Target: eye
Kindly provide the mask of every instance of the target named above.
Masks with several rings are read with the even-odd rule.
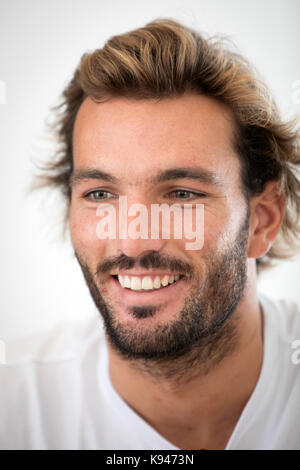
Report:
[[[183,189],[179,189],[175,190],[168,194],[176,194],[176,199],[182,199],[187,200],[196,198],[205,197],[205,194],[187,190]]]
[[[114,196],[109,191],[101,190],[93,190],[95,191],[91,191],[83,196],[85,197],[83,198],[89,199],[93,201],[99,201],[108,199]],[[110,196],[110,197],[108,196],[109,194]]]

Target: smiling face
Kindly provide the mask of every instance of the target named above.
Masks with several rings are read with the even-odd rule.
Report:
[[[242,299],[247,279],[247,252],[249,228],[248,207],[242,193],[240,177],[240,164],[233,145],[233,121],[229,112],[223,105],[207,97],[191,94],[177,98],[165,99],[159,102],[152,100],[129,100],[119,97],[97,105],[89,97],[84,101],[77,115],[74,131],[74,165],[70,211],[70,227],[74,249],[92,296],[104,319],[107,336],[112,346],[125,357],[156,359],[178,357],[216,337],[229,339],[234,333],[233,313]],[[108,202],[114,206],[118,217],[118,196],[126,196],[128,209],[133,203],[141,203],[150,211],[151,204],[193,204],[192,214],[196,204],[204,204],[204,244],[201,250],[187,250],[185,237],[165,239],[99,239],[96,232],[100,217],[95,213],[98,207]]]

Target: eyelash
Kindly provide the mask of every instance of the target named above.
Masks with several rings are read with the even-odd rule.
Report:
[[[178,189],[174,190],[167,194],[171,194],[177,192],[183,192],[191,194],[193,194],[194,197],[192,198],[179,198],[179,200],[191,200],[195,197],[198,198],[202,198],[206,196],[204,193],[199,193],[194,191],[190,191],[185,189]],[[112,199],[110,198],[104,198],[96,199],[90,196],[98,192],[110,194],[113,194],[108,191],[104,190],[95,190],[89,192],[83,196],[84,198],[97,202],[109,199]]]

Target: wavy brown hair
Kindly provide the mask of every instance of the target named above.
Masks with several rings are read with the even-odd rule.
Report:
[[[42,174],[38,175],[38,187],[45,186],[60,187],[67,202],[66,220],[68,220],[68,209],[71,196],[70,179],[73,169],[73,157],[72,138],[74,123],[79,107],[87,96],[100,103],[116,96],[134,99],[158,99],[180,96],[186,92],[194,92],[212,97],[228,106],[235,116],[236,128],[235,147],[241,163],[241,178],[244,196],[249,203],[250,198],[261,193],[268,181],[278,181],[278,191],[286,196],[286,210],[281,230],[268,253],[255,261],[259,270],[272,264],[274,259],[291,257],[299,248],[300,181],[298,175],[300,161],[299,128],[296,120],[284,121],[268,89],[251,64],[235,50],[230,43],[221,37],[206,38],[198,32],[171,19],[157,19],[138,29],[110,38],[103,47],[83,55],[71,80],[64,90],[59,105],[52,108],[55,113],[56,119],[50,130],[56,134],[58,146],[52,158],[42,169]]]

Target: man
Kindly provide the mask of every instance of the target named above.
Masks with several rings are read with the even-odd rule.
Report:
[[[245,59],[228,49],[171,20],[157,20],[137,30],[110,39],[104,47],[84,56],[63,96],[63,107],[57,123],[61,147],[58,159],[47,168],[46,183],[62,187],[66,197],[71,236],[75,254],[103,323],[104,333],[98,319],[82,329],[60,330],[44,341],[38,338],[33,356],[1,369],[1,409],[0,440],[2,448],[124,449],[300,449],[300,376],[293,348],[300,337],[300,313],[296,304],[285,301],[275,302],[257,293],[257,271],[291,251],[299,234],[299,220],[294,218],[300,206],[300,184],[294,171],[300,160],[298,136],[291,123],[283,123],[265,85],[256,79]],[[168,237],[150,237],[150,228],[144,237],[130,236],[123,231],[104,238],[99,221],[105,212],[129,224],[135,214],[136,204],[141,205],[150,217],[153,204],[175,205],[172,222],[180,211],[191,216],[198,232],[202,230],[203,244],[196,249],[187,249],[188,233],[175,237],[175,223]],[[203,224],[197,226],[196,207],[204,208]],[[128,212],[121,214],[120,197],[126,198]]]

